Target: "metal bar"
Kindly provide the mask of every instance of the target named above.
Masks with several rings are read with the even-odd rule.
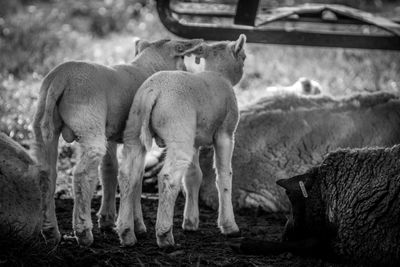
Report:
[[[207,17],[230,18],[234,18],[235,14],[231,12],[227,11],[203,10],[184,10],[179,8],[171,7],[172,13],[182,16],[201,17]],[[278,20],[283,22],[287,21],[294,22],[304,22],[325,23],[333,24],[354,25],[366,25],[358,20],[342,18],[336,21],[326,21],[319,17],[305,17],[301,16],[301,17],[295,19],[291,17],[282,18]],[[264,17],[267,19],[269,15],[262,15],[259,17]]]
[[[368,25],[374,26],[398,36],[400,36],[400,25],[386,18],[378,17],[366,12],[352,8],[338,5],[306,4],[301,6],[281,8],[277,13],[267,18],[265,21],[257,26],[262,26],[275,21],[283,19],[295,14],[300,15],[311,15],[315,14],[316,15],[321,13],[324,11],[328,11],[332,12],[337,16],[342,16],[348,19],[352,19],[361,23]]]
[[[219,4],[214,4],[206,2],[204,3],[200,3],[196,2],[192,3],[182,2],[178,2],[178,4],[172,4],[170,7],[172,13],[183,16],[209,17],[230,18],[235,18],[235,5]],[[329,21],[322,19],[319,14],[312,13],[308,13],[304,12],[298,13],[290,13],[299,15],[299,18],[295,19],[291,17],[282,16],[278,19],[282,21],[314,22],[319,23],[345,24],[349,24],[362,25],[367,23],[359,19],[352,18],[346,15],[336,14],[339,19],[336,21],[329,20]],[[273,13],[277,12],[279,13],[281,9],[298,9],[298,7],[285,7],[283,8],[278,8],[271,13],[271,11],[265,12],[260,12],[256,18],[260,18],[261,17],[266,21],[270,22],[272,17],[277,16]],[[400,25],[400,20],[392,20],[393,23]],[[221,8],[216,9],[216,6]]]
[[[259,0],[239,0],[237,5],[235,18],[234,19],[234,24],[253,26],[255,25],[255,19],[256,17],[259,4]]]
[[[192,3],[178,2],[178,4],[173,4],[169,7],[173,13],[180,15],[196,16],[203,17],[214,17],[235,18],[235,5],[218,4],[202,3]],[[212,8],[208,7],[212,5]]]
[[[222,7],[222,9],[215,9],[216,4],[205,2],[183,2],[177,1],[178,4],[173,4],[169,7],[173,13],[180,15],[207,17],[235,18],[235,6],[227,4],[217,4],[217,5]],[[345,24],[364,24],[366,23],[361,21],[342,16],[340,14],[336,14],[341,17],[339,21],[330,21],[330,23]],[[310,18],[309,14],[302,14],[298,20],[298,21],[305,22],[326,22],[323,19],[312,16]],[[263,17],[268,18],[271,14],[271,10],[268,8],[261,8],[259,10],[259,15]],[[391,21],[395,23],[400,24],[400,18],[392,18]],[[292,21],[295,19],[287,18],[288,21]],[[203,8],[208,6],[213,8]],[[284,18],[282,21],[286,21]]]
[[[258,29],[253,27],[243,26],[230,27],[224,26],[217,26],[213,24],[182,24],[173,16],[169,6],[169,0],[157,0],[157,8],[161,21],[168,30],[177,35],[186,38],[203,38],[209,40],[236,40],[238,36],[242,33],[246,34],[248,42],[259,43],[294,45],[300,45],[326,47],[337,47],[354,48],[373,49],[396,50],[400,50],[400,37],[396,36],[382,36],[370,35],[348,34],[340,34],[328,32],[314,32],[298,30],[289,31],[282,29]]]
[[[299,18],[288,17],[280,19],[278,20],[281,22],[295,22],[304,23],[302,22],[321,24],[321,23],[325,24],[342,25],[364,25],[366,24],[356,20],[344,18],[340,18],[339,20],[324,20],[323,18],[319,17],[309,17],[299,16]],[[263,22],[262,16],[260,19],[262,21],[256,26],[260,26]]]
[[[388,19],[381,17],[372,15],[371,13],[366,12],[352,8],[344,6],[336,5],[327,5],[325,8],[337,14],[358,20],[367,24],[373,25],[377,27],[392,33],[395,35],[400,36],[400,25]]]

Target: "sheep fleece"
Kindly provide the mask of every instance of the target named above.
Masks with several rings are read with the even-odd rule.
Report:
[[[369,146],[384,146],[389,147],[400,143],[400,101],[396,96],[386,93],[379,93],[360,95],[338,100],[324,96],[320,97],[304,97],[293,95],[285,95],[261,100],[241,111],[241,117],[235,137],[235,147],[232,161],[233,171],[232,199],[235,208],[249,207],[254,208],[260,208],[267,211],[289,211],[289,201],[283,189],[276,185],[276,180],[290,177],[304,173],[311,167],[321,163],[325,154],[338,148],[353,148]],[[215,187],[215,173],[213,169],[213,154],[212,149],[203,149],[200,158],[200,162],[204,178],[201,190],[201,199],[209,206],[216,208],[217,198],[217,191]]]
[[[325,217],[336,230],[335,238],[331,242],[335,254],[351,259],[363,260],[366,256],[376,262],[386,263],[384,262],[400,261],[400,145],[392,148],[349,150],[340,150],[334,153],[330,153],[319,168],[319,172],[324,174],[318,176],[313,187],[318,191],[325,209]]]
[[[4,134],[0,133],[0,225],[0,238],[10,235],[17,235],[22,238],[30,238],[39,235],[41,224],[41,198],[39,186],[39,171],[33,160],[21,146]]]

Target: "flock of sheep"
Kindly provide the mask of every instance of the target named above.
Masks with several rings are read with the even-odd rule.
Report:
[[[40,92],[38,106],[33,125],[35,139],[34,154],[35,162],[19,147],[4,136],[0,136],[2,152],[0,164],[0,174],[3,181],[10,177],[39,177],[40,198],[34,201],[19,197],[32,205],[40,203],[42,217],[32,231],[40,229],[47,241],[56,245],[61,238],[56,219],[54,196],[57,174],[58,141],[61,134],[67,142],[76,141],[80,147],[80,158],[74,172],[74,192],[73,229],[79,245],[90,246],[93,242],[90,202],[96,186],[99,167],[103,193],[98,222],[101,229],[115,228],[123,246],[133,246],[137,241],[136,236],[146,232],[140,200],[146,153],[150,150],[154,139],[158,146],[166,149],[165,162],[158,176],[159,199],[156,227],[157,245],[162,248],[175,245],[172,232],[174,205],[182,184],[186,196],[182,229],[196,232],[199,226],[199,192],[203,177],[200,165],[200,147],[213,145],[218,197],[218,226],[222,234],[229,236],[241,235],[234,216],[232,200],[232,157],[239,118],[239,110],[233,87],[242,79],[245,57],[246,36],[240,35],[237,41],[207,44],[202,40],[161,40],[151,42],[136,40],[136,56],[132,63],[108,67],[88,62],[66,62],[53,69],[44,79]],[[322,162],[303,174],[277,182],[286,192],[292,208],[281,243],[234,238],[231,247],[238,252],[254,254],[267,254],[288,251],[319,254],[328,252],[350,261],[394,265],[400,263],[400,147],[389,148],[340,150],[329,153]],[[198,63],[202,57],[205,62],[204,72],[187,73],[183,58],[194,54]],[[16,197],[6,193],[9,188],[0,194],[3,212],[12,216],[11,204]],[[298,80],[307,94],[321,92],[318,84],[305,80]],[[123,143],[122,160],[118,163],[116,149],[118,143]],[[115,200],[118,184],[120,191],[120,204],[117,216]],[[14,215],[21,220],[22,215]]]

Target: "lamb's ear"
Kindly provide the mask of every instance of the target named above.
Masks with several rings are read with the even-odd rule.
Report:
[[[298,176],[294,176],[294,177],[286,179],[281,179],[276,181],[277,185],[281,186],[282,187],[288,191],[295,191],[298,186]]]
[[[311,175],[307,172],[306,174],[299,175],[286,179],[281,179],[276,181],[277,184],[285,189],[290,192],[295,192],[300,190],[299,184],[302,183],[305,185],[309,179],[308,180],[308,176]]]
[[[140,38],[136,37],[133,38],[134,48],[134,55],[135,57],[138,53],[139,55],[139,51],[138,47],[140,40]]]
[[[153,43],[150,44],[156,47],[160,47],[167,43],[168,43],[172,40],[167,38],[166,39],[162,39],[151,42]]]
[[[195,60],[196,64],[199,64],[201,58],[205,58],[207,56],[208,46],[204,43],[200,43],[202,44],[199,44],[190,49],[189,49],[179,55],[184,56],[196,55],[195,56]]]
[[[144,49],[150,46],[150,43],[137,37],[135,37],[134,40],[134,52],[135,56],[142,52]]]
[[[304,197],[308,197],[308,195],[307,190],[311,189],[318,174],[318,170],[317,168],[313,168],[304,174],[295,176],[291,178],[287,179],[281,179],[276,181],[277,184],[287,190],[287,192],[300,192],[302,193]]]
[[[195,52],[195,51],[199,51],[199,49],[202,45],[204,41],[203,39],[193,39],[191,40],[179,41],[175,41],[174,46],[174,50],[177,56],[184,56],[189,55]]]
[[[234,54],[236,55],[243,49],[244,45],[246,42],[246,36],[244,34],[240,34],[239,39],[238,37],[238,41],[237,39],[234,46]]]

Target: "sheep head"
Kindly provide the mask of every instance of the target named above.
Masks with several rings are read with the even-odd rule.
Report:
[[[283,240],[300,240],[315,235],[319,235],[320,233],[319,229],[324,228],[324,212],[322,209],[320,191],[316,182],[321,174],[318,168],[313,168],[304,174],[295,176],[291,178],[278,180],[277,184],[284,188],[289,199],[292,205],[291,209],[291,213],[288,218],[285,228],[285,231],[283,236]]]
[[[184,63],[184,56],[188,54],[188,51],[195,49],[203,43],[203,39],[181,40],[177,40],[163,39],[153,42],[149,42],[144,40],[136,39],[134,40],[135,48],[134,50],[137,57],[146,57],[154,62],[159,64],[163,64],[163,70],[186,70],[186,67]]]
[[[242,33],[237,40],[232,42],[226,41],[209,44],[204,43],[185,52],[186,55],[192,55],[192,54],[196,56],[196,63],[199,63],[201,58],[204,58],[205,62],[205,70],[209,71],[213,71],[221,73],[234,85],[239,82],[243,75],[244,59],[245,61],[246,55],[244,49],[244,45],[246,41],[246,36]]]

